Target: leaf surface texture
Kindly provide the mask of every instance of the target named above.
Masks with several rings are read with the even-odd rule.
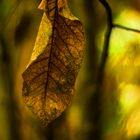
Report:
[[[26,69],[23,74],[23,80],[24,78],[23,87],[23,93],[22,93],[25,104],[28,106],[41,122],[42,126],[47,126],[47,124],[57,118],[70,104],[72,100],[74,93],[74,86],[75,82],[81,63],[83,57],[84,43],[84,34],[82,25],[80,21],[75,17],[71,13],[68,7],[66,0],[43,0],[39,6],[40,9],[44,10],[44,12],[40,25],[38,33],[33,51],[31,57],[30,61]]]

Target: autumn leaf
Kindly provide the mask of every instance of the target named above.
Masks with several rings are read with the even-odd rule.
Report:
[[[47,124],[57,118],[70,104],[74,95],[74,86],[75,82],[81,63],[83,57],[84,41],[84,37],[83,28],[81,22],[75,17],[71,13],[68,7],[66,0],[43,0],[39,6],[40,9],[44,10],[44,12],[38,33],[32,55],[29,63],[26,69],[23,74],[23,80],[24,78],[23,87],[23,98],[25,103],[37,117],[41,122],[42,126],[47,126]]]

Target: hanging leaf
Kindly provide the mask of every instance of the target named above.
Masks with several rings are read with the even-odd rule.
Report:
[[[44,10],[44,12],[35,44],[31,59],[23,75],[24,82],[23,83],[23,98],[25,103],[39,119],[44,127],[48,125],[47,124],[57,118],[70,104],[72,100],[74,93],[74,86],[75,82],[81,63],[83,57],[84,41],[84,37],[83,28],[81,22],[75,17],[71,14],[67,5],[67,0],[43,0],[39,6],[40,9]]]

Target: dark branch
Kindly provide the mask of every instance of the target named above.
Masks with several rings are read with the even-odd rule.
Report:
[[[97,84],[94,95],[94,103],[98,109],[96,109],[95,116],[94,116],[96,121],[97,120],[100,126],[100,127],[95,126],[96,128],[94,129],[98,129],[95,131],[98,132],[97,138],[94,138],[100,140],[102,139],[102,136],[99,136],[99,134],[102,135],[102,117],[101,119],[102,113],[102,103],[101,98],[103,81],[104,75],[104,71],[107,59],[108,58],[109,44],[110,39],[112,30],[113,28],[112,16],[112,12],[110,7],[108,3],[104,0],[99,0],[100,2],[105,8],[107,16],[107,28],[105,36],[104,44],[103,49],[101,60],[101,61],[98,72],[99,72],[97,78],[96,84]]]
[[[109,6],[108,2],[107,2],[104,0],[99,0],[100,2],[105,8],[107,15],[107,21],[110,27],[111,25],[111,28],[113,23],[112,22],[112,11],[110,6]]]
[[[112,12],[110,7],[108,3],[104,0],[99,0],[101,3],[105,8],[107,15],[107,31],[106,31],[104,43],[102,56],[101,60],[101,64],[99,70],[99,75],[97,79],[97,83],[99,87],[102,82],[103,77],[103,73],[106,61],[108,56],[109,44],[110,39],[113,26],[112,16]]]
[[[113,24],[113,28],[118,28],[129,31],[133,32],[140,33],[140,30],[127,27],[126,27],[122,25],[117,24]]]

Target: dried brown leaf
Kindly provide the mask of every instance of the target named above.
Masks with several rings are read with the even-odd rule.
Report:
[[[47,126],[47,124],[57,118],[70,104],[72,100],[74,93],[74,86],[75,82],[81,63],[83,57],[84,41],[84,37],[83,28],[81,22],[75,17],[71,14],[68,8],[66,0],[43,0],[39,7],[45,11],[43,15],[39,30],[33,52],[29,63],[26,69],[23,74],[23,80],[24,78],[23,87],[23,98],[25,103],[39,119],[43,126]]]

